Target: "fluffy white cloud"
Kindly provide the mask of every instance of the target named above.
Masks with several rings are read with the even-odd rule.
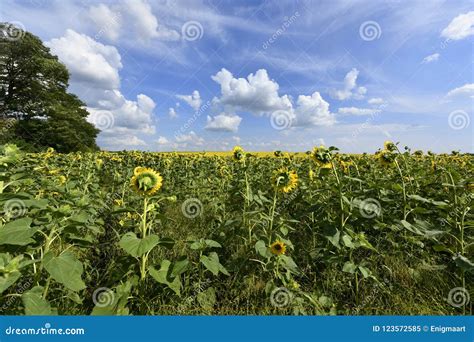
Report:
[[[380,105],[385,103],[385,101],[381,98],[372,98],[368,100],[368,104],[373,105]]]
[[[153,14],[151,6],[145,0],[126,0],[110,6],[103,4],[89,7],[89,16],[95,24],[98,31],[96,38],[103,36],[113,41],[122,36],[135,40],[149,40],[154,38],[164,40],[177,40],[181,37],[178,32],[167,27],[159,23],[157,17]],[[130,25],[124,25],[124,23],[133,23]]]
[[[195,90],[191,95],[176,95],[177,98],[182,100],[185,102],[192,108],[196,111],[198,111],[201,106],[202,102],[199,92],[200,91]]]
[[[236,132],[242,120],[242,119],[239,115],[222,113],[213,117],[207,115],[207,124],[205,129],[215,131],[221,131]]]
[[[168,111],[168,114],[169,118],[173,119],[177,118],[177,114],[174,108],[170,107]]]
[[[120,92],[120,82],[119,71],[122,67],[120,55],[115,47],[99,43],[87,35],[80,34],[72,30],[67,30],[64,36],[46,43],[51,49],[67,67],[71,74],[71,87],[79,89],[78,95],[85,101],[90,115],[87,119],[102,130],[99,141],[109,147],[115,142],[120,146],[128,145],[137,146],[145,144],[143,140],[133,139],[136,134],[151,134],[155,132],[155,127],[153,123],[153,111],[156,105],[152,99],[143,94],[139,94],[135,100],[126,99]],[[118,143],[121,139],[128,142]]]
[[[430,63],[438,60],[440,56],[440,54],[439,53],[435,53],[431,55],[425,57],[422,61],[423,64]]]
[[[90,7],[88,13],[89,16],[95,24],[98,30],[98,31],[93,38],[98,39],[103,36],[108,39],[114,41],[119,38],[121,24],[121,13],[117,11],[114,11],[104,4],[98,4],[100,5]]]
[[[236,110],[245,111],[259,115],[271,113],[276,110],[289,110],[292,106],[290,99],[287,95],[282,96],[278,96],[279,84],[270,79],[266,70],[262,69],[258,70],[255,74],[251,74],[246,78],[234,78],[231,72],[224,68],[211,78],[221,86],[221,97],[213,100],[214,105],[218,105],[223,106],[226,111],[233,112]]]
[[[338,90],[336,89],[330,92],[331,97],[338,100],[357,99],[363,99],[368,90],[362,86],[357,86],[357,80],[359,73],[358,69],[354,68],[345,75],[344,81],[343,88]]]
[[[177,143],[184,144],[184,146],[185,146],[189,145],[187,144],[200,146],[204,144],[204,139],[196,134],[194,131],[190,131],[189,134],[184,134],[178,135],[174,138]]]
[[[158,145],[165,145],[169,144],[169,140],[165,137],[164,136],[160,136],[157,141],[156,141]]]
[[[338,109],[338,113],[340,114],[347,115],[354,115],[359,116],[368,115],[372,115],[377,114],[381,112],[381,110],[377,109],[369,108],[365,108],[347,107],[343,107]]]
[[[58,56],[63,63],[67,66],[70,73],[72,82],[86,83],[94,88],[113,89],[117,89],[120,84],[119,69],[122,69],[121,56],[115,47],[101,44],[85,34],[80,34],[72,30],[68,29],[63,37],[55,39],[45,43],[50,48],[52,53]]]
[[[315,92],[310,96],[300,95],[297,101],[297,105],[293,112],[295,121],[292,124],[292,126],[326,126],[334,124],[336,122],[334,114],[329,111],[329,103],[325,101],[322,97],[319,92]]]
[[[454,40],[460,40],[468,37],[469,36],[474,35],[474,10],[464,14],[461,14],[454,18],[450,23],[441,33],[442,37]]]
[[[335,115],[329,111],[329,104],[321,96],[319,92],[315,92],[311,95],[299,95],[295,105],[289,95],[278,95],[279,85],[276,81],[270,79],[266,70],[262,69],[258,70],[255,74],[251,74],[246,78],[236,78],[227,70],[224,68],[211,78],[221,86],[221,96],[213,99],[214,106],[233,113],[237,111],[249,112],[257,116],[275,114],[275,118],[286,120],[294,127],[331,125],[335,123]],[[213,118],[208,117],[207,129],[227,128],[231,127],[236,130],[241,121],[241,117],[218,116]]]
[[[100,143],[108,149],[119,150],[134,147],[147,146],[146,142],[136,136],[132,135],[123,135],[121,136],[114,136],[104,137],[100,138]]]
[[[471,84],[466,84],[460,87],[455,88],[448,92],[446,96],[449,97],[461,96],[462,95],[474,96],[474,83],[469,83]]]

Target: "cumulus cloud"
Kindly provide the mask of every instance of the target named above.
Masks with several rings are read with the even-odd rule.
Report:
[[[448,97],[452,97],[465,95],[473,97],[474,95],[474,83],[469,83],[471,84],[466,84],[460,87],[455,88],[448,92],[446,96]]]
[[[357,80],[359,73],[358,69],[354,68],[345,75],[342,89],[335,89],[330,92],[330,96],[335,99],[340,100],[356,99],[360,99],[364,98],[365,94],[367,93],[367,89],[362,86],[357,86]]]
[[[153,123],[153,111],[156,105],[152,98],[140,93],[135,100],[126,99],[120,91],[120,82],[119,71],[122,67],[121,57],[116,48],[112,46],[101,44],[85,34],[80,34],[72,30],[67,30],[63,37],[51,40],[45,44],[51,48],[52,53],[58,56],[61,61],[66,65],[71,74],[71,86],[80,89],[78,93],[82,100],[86,102],[89,113],[88,120],[96,125],[102,131],[98,140],[109,145],[118,142],[121,138],[120,146],[128,145],[133,146],[143,145],[145,141],[129,138],[139,134],[152,134],[155,130]]]
[[[334,114],[331,113],[329,109],[329,103],[325,101],[322,97],[319,92],[315,92],[310,96],[300,95],[297,101],[297,105],[293,112],[294,114],[294,121],[291,126],[328,126],[333,124],[336,122]]]
[[[119,69],[122,69],[121,56],[115,47],[101,44],[85,34],[80,34],[70,29],[68,29],[63,37],[46,42],[46,45],[51,48],[52,53],[58,56],[63,63],[66,64],[71,75],[71,82],[77,82],[84,83],[95,88],[114,89],[118,88],[120,84]]]
[[[277,112],[279,116],[284,115],[287,120],[291,121],[291,126],[295,127],[331,125],[335,123],[335,115],[329,111],[329,104],[322,97],[319,92],[315,92],[311,95],[299,95],[295,104],[293,104],[291,97],[287,95],[279,95],[279,84],[270,78],[266,70],[262,69],[258,70],[255,74],[251,73],[247,78],[235,78],[231,72],[224,68],[211,78],[221,86],[221,96],[213,98],[213,105],[218,108],[222,108],[226,111],[234,113],[238,111],[248,112],[258,116],[267,115]],[[242,118],[235,117],[231,120],[228,116],[217,116],[214,118],[208,118],[208,128],[220,127],[225,125],[227,127],[232,123],[231,127],[236,127]]]
[[[145,40],[155,39],[166,40],[177,40],[181,37],[178,32],[160,23],[155,15],[153,14],[151,6],[144,0],[126,0],[110,6],[103,4],[96,6],[90,6],[88,13],[90,18],[95,24],[98,31],[96,35],[97,39],[102,36],[110,40],[115,41],[121,37],[132,39]],[[124,23],[132,23],[125,26]]]
[[[239,115],[222,113],[213,117],[207,115],[207,124],[205,127],[205,129],[213,131],[218,131],[237,132],[242,119]]]
[[[372,98],[368,100],[368,104],[373,105],[380,105],[385,103],[385,101],[381,98]]]
[[[454,18],[446,28],[441,32],[441,36],[448,39],[456,40],[460,40],[468,37],[474,34],[474,10],[464,14],[461,14]]]
[[[439,53],[434,53],[434,54],[427,56],[422,60],[422,64],[425,64],[437,61],[439,59],[440,55]]]
[[[221,86],[221,97],[213,100],[214,105],[219,105],[225,107],[223,108],[233,113],[236,110],[245,111],[259,115],[270,113],[276,110],[289,110],[292,106],[290,99],[287,95],[282,96],[278,96],[279,84],[270,79],[266,70],[262,69],[258,70],[255,74],[251,74],[246,78],[235,78],[231,72],[223,68],[215,75],[210,77]]]
[[[119,137],[117,136],[109,136],[101,138],[101,143],[107,148],[114,150],[126,149],[127,148],[134,147],[147,146],[146,142],[136,136],[132,135],[123,135]]]
[[[180,144],[184,144],[183,146],[191,145],[195,145],[200,146],[204,144],[204,139],[196,134],[194,131],[191,131],[187,134],[183,134],[175,136],[175,141]]]
[[[202,102],[199,92],[200,91],[195,90],[191,95],[176,95],[177,98],[184,101],[185,102],[192,108],[195,110],[193,111],[198,111],[201,106]]]
[[[163,136],[159,136],[159,137],[156,142],[157,142],[158,145],[165,145],[169,144],[169,140],[165,137]]]
[[[177,118],[178,115],[177,114],[174,108],[170,107],[168,111],[168,114],[169,118],[173,119]]]
[[[340,114],[347,115],[354,115],[358,116],[371,115],[377,114],[381,112],[382,111],[378,109],[368,108],[346,107],[343,107],[338,109],[338,113]]]

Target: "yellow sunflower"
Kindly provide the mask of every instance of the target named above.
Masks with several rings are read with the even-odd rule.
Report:
[[[275,255],[281,255],[285,254],[286,250],[286,246],[282,241],[276,240],[278,241],[273,242],[270,247],[271,253],[273,253]]]
[[[318,147],[314,147],[311,153],[311,157],[315,160],[317,164],[324,168],[328,169],[332,168],[332,164],[331,162],[332,156],[331,151],[327,149],[322,145]]]
[[[278,190],[283,192],[286,193],[293,191],[297,186],[298,182],[298,176],[296,172],[294,171],[290,171],[285,168],[282,168],[275,172],[274,171],[273,180],[273,184]]]
[[[391,152],[396,150],[396,148],[395,144],[391,141],[385,141],[384,144],[384,150],[389,151]]]
[[[162,186],[163,179],[159,172],[157,172],[149,168],[138,167],[134,169],[134,175],[131,179],[131,185],[137,193],[144,195],[151,195],[158,191]]]
[[[238,146],[234,146],[232,154],[233,154],[233,159],[240,162],[244,161],[245,157],[245,153],[242,147]]]
[[[391,151],[384,150],[382,151],[381,151],[376,154],[376,157],[382,165],[383,166],[388,166],[392,165],[395,159],[395,154],[390,152]]]

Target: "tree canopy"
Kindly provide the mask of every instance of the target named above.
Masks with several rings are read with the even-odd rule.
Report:
[[[95,140],[99,131],[90,123],[85,120],[89,114],[83,102],[75,95],[68,92],[69,80],[69,73],[67,69],[50,51],[39,38],[30,33],[14,27],[8,23],[0,23],[0,118],[1,122],[0,127],[0,143],[11,141],[25,145],[33,149],[40,149],[47,146],[52,147],[61,152],[98,150]]]

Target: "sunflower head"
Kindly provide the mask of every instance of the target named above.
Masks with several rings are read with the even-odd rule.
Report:
[[[282,241],[278,240],[274,242],[273,242],[270,247],[271,253],[278,256],[279,255],[284,255],[286,251],[286,246]]]
[[[311,157],[320,165],[324,165],[332,163],[331,162],[332,156],[331,151],[327,149],[322,145],[318,147],[314,147],[311,153]]]
[[[137,193],[144,195],[152,195],[162,187],[162,183],[163,179],[161,175],[157,172],[149,168],[138,167],[134,169],[134,175],[131,179],[131,185]]]
[[[384,150],[386,150],[392,152],[396,150],[396,148],[395,144],[391,141],[385,141],[384,144]]]
[[[245,153],[242,147],[238,146],[235,146],[232,151],[233,159],[240,162],[244,161],[245,157]]]
[[[282,168],[275,172],[273,176],[273,185],[280,191],[286,193],[293,191],[297,187],[298,181],[298,176],[296,172],[285,169],[287,168]]]
[[[391,151],[384,150],[377,153],[376,157],[383,166],[389,166],[394,163],[395,158],[395,154],[390,152]]]

